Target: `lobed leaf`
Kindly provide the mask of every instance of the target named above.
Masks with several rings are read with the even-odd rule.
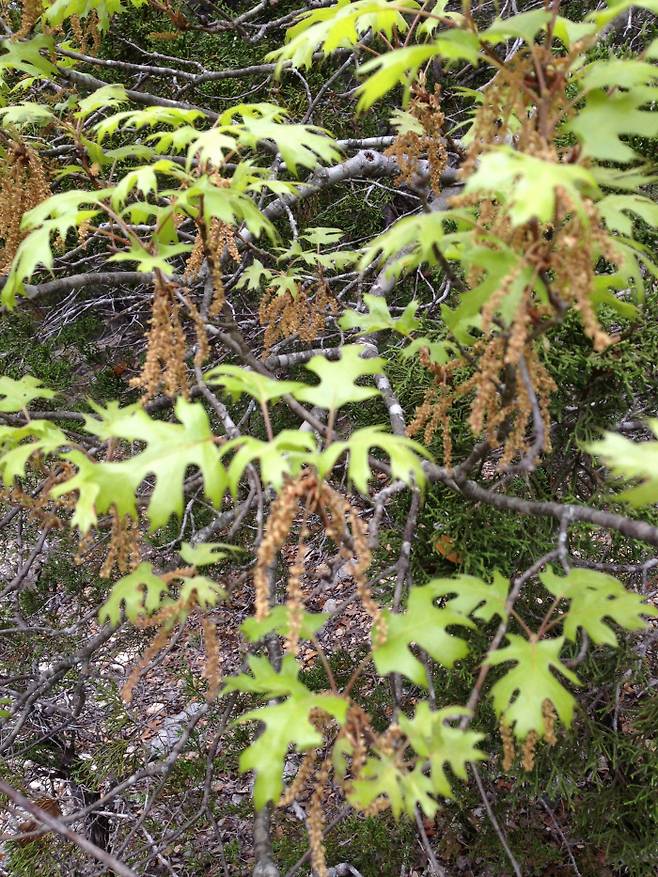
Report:
[[[559,576],[549,568],[539,576],[543,586],[557,598],[570,600],[570,604],[564,620],[564,633],[569,640],[576,641],[578,628],[584,629],[595,643],[616,647],[618,643],[617,636],[605,619],[610,619],[626,630],[638,630],[647,627],[642,616],[658,616],[658,607],[644,603],[641,596],[630,592],[614,577],[595,570],[573,569],[565,576]]]
[[[519,635],[507,633],[508,645],[495,651],[487,657],[487,663],[494,666],[514,661],[515,666],[507,671],[493,686],[491,693],[496,714],[512,727],[516,738],[525,739],[530,731],[535,731],[540,738],[546,733],[543,709],[544,700],[550,701],[562,722],[568,727],[572,722],[575,703],[574,697],[564,686],[553,671],[557,671],[574,685],[580,685],[578,677],[559,660],[564,637],[530,642]]]

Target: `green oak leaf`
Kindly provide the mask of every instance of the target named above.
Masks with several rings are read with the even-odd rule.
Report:
[[[628,89],[643,85],[647,85],[658,78],[658,70],[655,65],[635,58],[628,59],[612,58],[606,58],[605,61],[600,60],[587,65],[580,74],[582,84],[585,89],[590,90],[605,87],[610,87]]]
[[[0,72],[7,70],[14,70],[22,72],[37,79],[58,75],[58,70],[49,59],[54,53],[54,37],[43,34],[38,34],[27,40],[18,40],[14,39],[4,40],[0,43],[4,52],[0,57]]]
[[[558,15],[555,20],[554,31],[555,37],[561,41],[567,48],[571,48],[573,44],[593,34],[596,30],[596,25],[591,22],[575,22]]]
[[[34,125],[39,127],[51,124],[55,120],[55,116],[47,107],[37,103],[29,102],[23,102],[11,106],[0,109],[0,119],[3,126],[21,127]]]
[[[325,130],[313,125],[293,124],[280,121],[287,114],[281,108],[268,104],[234,106],[223,114],[221,130],[237,137],[239,143],[253,149],[264,141],[270,141],[274,143],[286,166],[291,173],[296,174],[298,165],[308,169],[314,169],[322,161],[326,163],[334,163],[340,160],[341,152]],[[237,124],[233,118],[238,115],[243,117]]]
[[[233,495],[237,495],[237,488],[247,466],[258,459],[260,465],[262,482],[273,486],[277,491],[281,487],[286,476],[294,477],[300,472],[303,466],[316,461],[316,439],[312,434],[298,430],[287,429],[281,431],[270,441],[264,441],[251,436],[242,436],[231,440],[224,445],[221,452],[222,458],[237,448],[236,452],[228,466],[227,475],[227,484]]]
[[[31,375],[26,375],[17,381],[7,376],[0,376],[0,412],[19,412],[26,408],[29,403],[37,398],[52,399],[55,395],[54,391],[44,387],[41,381]]]
[[[69,444],[69,439],[62,430],[45,420],[33,420],[24,426],[18,427],[0,425],[0,470],[5,485],[11,485],[17,477],[24,477],[26,473],[26,466],[31,456],[36,453],[46,456],[54,453]]]
[[[446,222],[463,215],[454,210],[444,210],[425,214],[418,214],[402,218],[396,222],[385,232],[377,237],[364,248],[359,267],[363,270],[377,260],[386,265],[387,274],[397,277],[425,263],[432,265],[439,263],[443,244],[446,238]]]
[[[606,433],[603,439],[585,445],[588,452],[601,458],[613,475],[620,476],[629,481],[640,481],[639,485],[626,490],[618,497],[636,506],[658,503],[658,441],[634,442],[616,433]],[[647,424],[658,439],[658,419],[650,419]]]
[[[542,708],[545,700],[549,700],[563,723],[567,726],[571,724],[575,703],[573,695],[566,689],[553,672],[554,669],[575,685],[580,685],[578,677],[559,660],[564,637],[531,642],[520,636],[507,633],[508,645],[495,651],[487,657],[487,663],[493,666],[515,661],[516,666],[509,670],[496,682],[491,691],[495,713],[512,726],[516,738],[523,739],[533,730],[541,737],[546,733]]]
[[[176,128],[193,123],[204,115],[202,111],[195,109],[186,109],[163,106],[151,106],[141,110],[128,110],[112,114],[95,125],[94,129],[99,143],[107,136],[118,132],[132,129],[139,130],[145,127],[151,128],[161,125],[166,125]]]
[[[282,661],[280,670],[278,672],[265,656],[249,655],[247,660],[251,675],[243,673],[230,677],[225,681],[224,690],[227,692],[235,690],[259,694],[267,698],[304,695],[308,690],[298,678],[299,668],[293,656],[285,655]]]
[[[437,594],[447,595],[452,594],[456,595],[446,602],[446,607],[487,622],[496,616],[502,619],[507,616],[506,607],[506,602],[509,589],[509,580],[496,570],[493,575],[493,582],[488,584],[478,577],[462,574],[449,578],[433,579],[431,583]]]
[[[130,574],[120,579],[113,585],[109,596],[99,610],[99,619],[101,623],[108,622],[116,626],[121,622],[121,610],[124,606],[126,618],[135,623],[140,616],[154,614],[161,606],[163,595],[168,593],[168,588],[162,578],[154,573],[150,563],[143,562]]]
[[[432,782],[423,772],[419,764],[410,771],[399,766],[394,757],[385,753],[379,752],[368,757],[356,780],[352,784],[348,797],[349,802],[358,809],[365,810],[380,798],[388,799],[393,817],[397,820],[403,812],[413,818],[418,805],[428,818],[433,818],[438,808],[436,801],[431,797],[433,790]]]
[[[148,273],[157,270],[161,271],[165,276],[170,276],[174,273],[174,269],[169,260],[182,253],[192,251],[192,245],[181,243],[167,245],[162,243],[157,244],[155,253],[150,252],[139,242],[133,241],[130,247],[124,251],[113,255],[107,260],[111,262],[122,262],[127,261],[136,263],[136,270]]]
[[[420,326],[419,322],[414,318],[419,302],[413,301],[406,306],[402,315],[396,319],[391,315],[386,300],[381,296],[366,294],[362,297],[368,309],[367,313],[347,309],[339,321],[340,327],[345,330],[359,329],[361,334],[365,334],[387,330],[394,331],[404,336],[408,336]]]
[[[289,629],[289,618],[290,612],[289,608],[283,605],[276,605],[270,611],[267,617],[259,621],[255,617],[251,616],[241,623],[240,628],[248,641],[257,642],[270,632],[275,632],[282,636],[286,636]],[[305,640],[311,640],[331,616],[327,613],[314,613],[303,611],[299,637]]]
[[[210,385],[224,387],[229,394],[235,399],[246,393],[256,399],[261,405],[281,398],[287,394],[292,393],[306,386],[300,382],[278,380],[238,366],[227,364],[218,366],[205,374],[203,379]]]
[[[543,30],[551,18],[551,14],[546,10],[538,9],[521,13],[502,19],[497,19],[485,30],[480,32],[479,36],[482,40],[495,44],[505,41],[511,37],[520,37],[530,46],[539,32]]]
[[[60,496],[75,490],[80,492],[72,522],[85,532],[96,523],[97,515],[104,513],[114,506],[119,514],[135,515],[135,493],[146,476],[155,476],[156,482],[147,509],[151,531],[165,525],[173,513],[181,516],[184,502],[183,485],[188,468],[196,467],[203,477],[205,496],[217,507],[221,501],[226,489],[227,479],[207,414],[201,404],[189,402],[181,397],[176,401],[175,412],[180,423],[170,423],[152,419],[143,409],[133,406],[123,409],[114,404],[105,409],[101,419],[87,417],[87,430],[104,437],[144,442],[147,446],[134,457],[117,462],[95,462],[77,450],[64,456],[78,467],[77,475],[52,489],[53,496]]]
[[[333,227],[308,227],[299,236],[314,246],[326,245],[336,243],[344,237],[344,233],[341,229]]]
[[[240,279],[236,285],[237,289],[259,290],[263,284],[266,285],[270,282],[273,276],[271,271],[265,268],[260,260],[254,259],[252,263],[242,272]]]
[[[244,551],[240,546],[222,543],[204,543],[192,544],[187,542],[182,544],[179,550],[179,554],[185,562],[196,567],[215,564],[234,553]]]
[[[364,359],[362,355],[366,348],[359,345],[346,345],[341,348],[341,358],[336,361],[331,361],[319,355],[314,356],[305,367],[320,378],[320,383],[315,386],[308,386],[294,392],[295,399],[329,410],[336,410],[348,403],[362,401],[378,394],[377,388],[358,385],[356,381],[361,377],[381,373],[385,361],[378,357]]]
[[[457,350],[456,346],[449,341],[434,341],[424,336],[415,338],[407,347],[402,349],[401,354],[403,359],[407,359],[418,354],[420,351],[424,351],[432,363],[444,365],[448,363]]]
[[[76,118],[85,119],[97,110],[113,108],[128,102],[128,99],[125,88],[121,83],[112,83],[97,89],[85,97],[78,100],[78,104],[79,110],[74,114]]]
[[[604,89],[593,90],[587,96],[585,105],[567,125],[568,130],[574,133],[581,143],[583,155],[597,160],[625,164],[638,159],[638,153],[619,138],[629,135],[648,138],[658,137],[658,117],[654,111],[641,109],[644,105],[654,102],[658,97],[658,88],[648,87],[636,87],[631,91],[613,91],[609,92]]]
[[[178,208],[194,216],[198,213],[202,204],[204,220],[209,223],[215,218],[230,226],[238,226],[243,222],[254,236],[258,237],[264,232],[274,241],[278,236],[272,223],[257,206],[250,194],[262,190],[267,184],[254,174],[251,165],[245,159],[236,169],[227,188],[219,185],[215,174],[199,176],[186,190],[177,189],[172,191],[172,197],[175,196]]]
[[[658,0],[606,0],[607,9],[603,9],[599,8],[589,13],[586,20],[591,21],[595,24],[597,30],[599,30],[631,7],[637,7],[649,10],[658,16]]]
[[[407,103],[410,85],[416,77],[420,67],[439,54],[438,48],[434,44],[409,46],[386,52],[368,61],[360,67],[359,73],[368,77],[364,83],[359,87],[360,98],[357,106],[357,112],[369,109],[377,100],[385,95],[399,84],[404,85]]]
[[[184,606],[190,605],[197,606],[204,610],[214,607],[226,594],[225,590],[213,580],[201,575],[197,575],[183,578],[178,597],[178,601]],[[179,618],[185,617],[187,610],[180,612]]]
[[[462,613],[450,608],[434,606],[436,599],[443,595],[443,588],[430,582],[426,585],[412,587],[409,594],[406,611],[402,613],[394,613],[389,610],[383,610],[386,633],[386,638],[383,644],[373,648],[373,659],[378,672],[382,675],[390,673],[401,673],[419,686],[427,687],[425,668],[409,649],[414,644],[420,647],[442,666],[451,668],[455,662],[468,654],[468,647],[465,641],[447,630],[449,626],[475,627],[474,622]]]
[[[311,692],[298,678],[298,666],[293,656],[285,656],[278,674],[266,658],[251,655],[248,660],[252,675],[242,674],[229,678],[225,683],[223,691],[245,691],[260,694],[268,698],[285,697],[283,702],[252,710],[242,715],[237,722],[261,721],[264,725],[263,730],[254,742],[242,752],[239,763],[241,772],[255,771],[254,798],[256,809],[261,810],[269,801],[277,801],[283,789],[283,769],[290,745],[301,752],[320,746],[324,739],[310,720],[310,712],[317,708],[332,716],[341,724],[345,721],[348,705],[348,701],[338,696]]]
[[[255,809],[260,810],[269,802],[278,800],[283,790],[283,771],[288,750],[292,745],[300,752],[320,746],[324,739],[310,720],[311,710],[319,709],[333,716],[340,722],[344,722],[348,703],[340,697],[310,693],[305,697],[292,697],[281,703],[252,710],[240,716],[239,722],[258,721],[264,723],[264,729],[253,743],[242,752],[239,762],[240,772],[252,770],[256,773],[253,793]]]
[[[638,194],[610,194],[597,202],[597,209],[609,229],[627,237],[632,237],[633,231],[633,219],[628,214],[638,217],[654,228],[658,226],[658,204],[653,200]]]
[[[56,0],[47,9],[45,13],[46,18],[51,26],[56,27],[72,16],[84,18],[94,11],[98,14],[98,25],[103,32],[109,27],[111,16],[124,10],[123,0]],[[131,5],[136,6],[142,5],[143,0],[131,0]]]
[[[492,192],[504,199],[512,225],[521,225],[534,218],[544,222],[553,222],[558,190],[563,190],[569,195],[574,207],[584,218],[583,195],[598,193],[598,186],[591,172],[580,165],[551,162],[501,146],[486,153],[481,157],[477,170],[469,177],[464,192]]]
[[[569,639],[575,642],[579,627],[585,630],[594,643],[616,647],[618,643],[616,634],[604,619],[609,618],[627,630],[638,630],[647,627],[641,616],[658,616],[658,608],[645,603],[640,595],[630,592],[613,576],[598,571],[579,568],[571,569],[567,576],[559,576],[549,567],[539,576],[542,583],[555,597],[569,600],[570,604],[564,620],[564,634]]]
[[[321,49],[326,56],[336,49],[355,45],[364,34],[371,30],[376,33],[383,33],[391,40],[394,29],[401,34],[407,31],[409,24],[402,12],[406,10],[412,12],[421,6],[416,0],[355,0],[339,0],[329,7],[314,9],[301,15],[298,22],[286,32],[286,44],[265,57],[277,61],[277,74],[288,61],[295,67],[310,66],[315,52]]]
[[[77,469],[76,474],[66,481],[55,486],[50,493],[55,498],[76,491],[78,495],[76,501],[75,510],[71,519],[71,525],[84,533],[97,524],[98,514],[103,514],[114,508],[119,516],[128,515],[137,518],[135,494],[141,480],[139,473],[123,462],[96,462],[80,451],[75,450],[62,454],[63,458],[74,464]]]
[[[362,494],[367,494],[368,483],[372,475],[369,460],[370,451],[374,448],[381,450],[389,457],[392,478],[410,483],[414,481],[419,486],[425,483],[425,475],[422,465],[422,458],[431,459],[429,452],[420,444],[404,436],[398,436],[386,431],[386,427],[382,425],[375,425],[354,431],[348,440],[333,442],[320,456],[318,462],[318,470],[323,477],[331,472],[341,455],[345,452],[349,453],[348,470],[349,479]]]
[[[454,775],[463,780],[467,780],[467,763],[486,759],[486,754],[475,746],[484,739],[485,735],[471,730],[463,730],[445,722],[458,719],[471,714],[464,707],[452,706],[433,712],[426,701],[420,701],[417,706],[413,720],[401,714],[399,724],[417,755],[429,761],[432,786],[434,794],[449,798],[455,797],[444,766],[449,765]]]
[[[407,102],[411,85],[417,77],[419,69],[433,58],[440,58],[445,62],[464,60],[476,67],[480,57],[480,43],[476,35],[465,30],[455,29],[441,32],[428,44],[406,46],[388,51],[368,61],[359,68],[359,74],[368,77],[358,90],[360,97],[357,107],[357,112],[369,109],[379,99],[401,83],[405,91],[404,102]]]

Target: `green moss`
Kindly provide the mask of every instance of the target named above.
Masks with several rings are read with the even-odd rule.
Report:
[[[365,817],[354,814],[339,822],[335,829],[326,835],[325,842],[328,863],[331,865],[348,860],[364,877],[398,877],[403,866],[408,865],[415,852],[415,828],[409,820],[404,819],[397,823],[387,816]],[[274,851],[283,873],[290,869],[306,851],[308,847],[307,837],[303,829],[288,822],[285,827],[284,836],[274,841]]]

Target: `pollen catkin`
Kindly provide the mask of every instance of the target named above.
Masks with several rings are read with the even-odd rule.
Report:
[[[422,76],[413,88],[413,96],[408,111],[420,124],[423,130],[422,134],[416,131],[409,131],[399,134],[385,151],[386,155],[395,157],[399,168],[399,174],[395,184],[411,183],[418,170],[418,163],[423,155],[427,155],[430,186],[437,195],[441,189],[441,177],[448,162],[448,156],[442,135],[445,118],[440,105],[440,88],[437,84],[433,93],[428,93]]]
[[[141,536],[138,524],[130,515],[119,516],[114,506],[112,512],[112,525],[110,541],[106,557],[99,574],[103,578],[109,578],[115,566],[119,573],[124,575],[135,569],[141,560],[140,548]]]
[[[368,741],[374,738],[368,713],[356,704],[352,703],[348,709],[345,722],[338,735],[338,739],[344,738],[349,745],[351,762],[350,767],[350,776],[346,778],[337,777],[344,791],[347,795],[352,787],[353,782],[358,779],[367,759]]]
[[[283,487],[278,496],[272,504],[270,515],[266,524],[264,536],[259,547],[254,574],[255,598],[255,618],[260,621],[266,618],[270,611],[270,572],[276,555],[287,539],[290,529],[299,509],[299,498],[304,495],[309,475],[303,475],[296,479],[288,481]]]
[[[206,698],[209,702],[215,700],[218,694],[222,679],[221,664],[221,655],[218,642],[216,624],[210,619],[204,616],[201,620],[205,651],[205,665],[203,674],[208,683]]]
[[[536,746],[538,741],[538,735],[536,731],[531,730],[525,740],[522,749],[522,766],[525,772],[529,772],[533,770],[535,763]]]
[[[438,429],[441,429],[444,465],[449,469],[452,464],[452,444],[451,425],[449,412],[460,392],[454,385],[454,372],[464,365],[462,358],[456,358],[448,363],[440,365],[432,362],[426,350],[420,354],[420,363],[435,376],[435,384],[426,391],[422,402],[416,408],[413,421],[407,426],[406,435],[413,437],[423,430],[423,441],[426,446],[430,445]]]
[[[375,647],[383,645],[386,640],[386,623],[380,607],[373,598],[365,574],[370,565],[372,558],[368,540],[368,534],[366,524],[357,514],[354,509],[350,509],[349,515],[354,547],[354,558],[349,567],[349,572],[354,579],[359,598],[364,608],[373,621],[373,642]]]
[[[512,730],[508,723],[501,719],[499,726],[499,730],[503,747],[503,758],[502,767],[503,771],[508,772],[512,769],[516,756],[516,752]]]
[[[315,281],[308,285],[296,285],[294,293],[289,290],[281,292],[275,287],[268,288],[262,297],[259,306],[259,322],[265,329],[263,345],[265,355],[277,341],[288,339],[296,335],[302,343],[311,343],[323,333],[328,315],[335,315],[338,310],[338,304],[324,276],[320,275]]]
[[[538,355],[539,342],[546,326],[561,321],[567,306],[579,311],[584,329],[596,350],[603,350],[612,341],[600,324],[592,300],[597,262],[602,258],[613,266],[622,262],[592,200],[580,195],[576,205],[574,195],[559,187],[555,191],[555,213],[543,224],[534,219],[514,225],[505,199],[488,197],[486,192],[471,192],[450,198],[451,207],[475,209],[474,240],[482,250],[515,255],[508,273],[497,281],[481,309],[481,339],[469,348],[468,364],[472,374],[460,383],[448,383],[439,378],[426,394],[409,429],[410,435],[424,430],[424,440],[429,443],[438,429],[442,429],[445,457],[450,455],[449,420],[451,408],[458,399],[472,394],[469,425],[473,434],[483,436],[493,448],[502,445],[497,465],[503,469],[529,449],[538,408],[543,428],[541,453],[550,450],[550,401],[556,387]],[[516,152],[558,165],[573,161],[573,150],[559,141],[560,126],[576,112],[562,86],[579,46],[557,58],[545,47],[533,47],[532,53],[521,50],[501,68],[486,89],[486,98],[476,112],[470,142],[460,169],[461,179],[467,179],[476,170],[482,156],[504,143],[512,143]],[[474,259],[466,268],[466,281],[471,288],[493,279],[482,259]],[[551,95],[543,101],[541,117],[536,111],[537,95],[543,90],[536,70],[542,69]],[[522,380],[521,370],[524,363],[531,381]],[[548,287],[548,298],[542,293]]]
[[[20,39],[25,37],[29,34],[43,12],[43,4],[42,0],[23,0],[21,14],[21,19],[20,26],[13,39]]]
[[[544,722],[544,736],[549,746],[554,746],[557,742],[557,738],[555,728],[557,716],[552,703],[549,699],[545,699],[542,704],[542,714]]]
[[[323,761],[316,777],[314,789],[309,806],[307,822],[311,855],[311,863],[314,874],[318,877],[328,877],[328,872],[326,860],[326,851],[323,839],[324,821],[323,802],[325,789],[328,780],[330,768],[330,761],[327,756]]]
[[[193,247],[187,260],[185,267],[183,276],[186,281],[191,281],[195,279],[199,273],[202,267],[205,254],[205,250],[203,238],[200,230],[198,230],[195,237]]]
[[[299,651],[299,640],[302,626],[304,609],[302,582],[302,577],[305,569],[304,560],[306,549],[305,541],[308,534],[306,527],[304,527],[299,537],[295,559],[289,570],[287,590],[288,631],[285,646],[286,651],[296,657]]]
[[[19,141],[12,144],[7,151],[0,181],[0,237],[5,245],[0,252],[0,273],[7,270],[17,251],[19,245],[25,236],[25,232],[21,228],[21,223],[25,213],[52,195],[44,167],[38,154],[27,144]]]
[[[194,364],[199,367],[205,362],[209,354],[209,344],[208,335],[205,327],[205,323],[198,309],[188,295],[183,295],[187,310],[192,320],[195,330],[197,342],[194,358]]]
[[[130,385],[144,390],[143,403],[152,398],[162,389],[170,397],[181,395],[187,397],[189,393],[187,371],[185,363],[186,346],[179,305],[174,293],[175,287],[169,283],[158,273],[155,278],[151,320],[147,340],[147,351],[145,361],[140,375],[130,381]]]
[[[313,749],[306,752],[303,757],[296,775],[292,782],[284,792],[276,805],[281,808],[289,806],[300,797],[315,768],[317,753],[317,749]]]
[[[82,19],[77,15],[71,16],[69,20],[72,32],[78,47],[82,53],[96,55],[100,47],[101,32],[99,24],[99,19],[95,10],[93,10]]]
[[[86,42],[82,26],[82,21],[78,15],[72,15],[70,18],[71,29],[77,45],[82,49]]]

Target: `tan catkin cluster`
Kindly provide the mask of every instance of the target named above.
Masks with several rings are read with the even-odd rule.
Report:
[[[450,420],[450,410],[456,399],[465,391],[460,391],[460,386],[455,384],[454,373],[464,365],[464,361],[458,357],[445,364],[433,364],[426,351],[421,351],[420,363],[434,375],[435,383],[425,392],[423,400],[416,408],[413,421],[407,426],[407,435],[413,437],[422,431],[424,444],[430,445],[437,431],[441,429],[444,465],[449,468],[452,464],[452,440]]]
[[[209,353],[209,341],[205,323],[199,310],[192,301],[189,295],[183,293],[183,298],[188,313],[194,326],[197,341],[194,358],[194,362],[195,366],[199,367],[207,360]]]
[[[299,640],[302,626],[304,607],[302,583],[302,579],[305,569],[306,540],[308,536],[308,528],[303,524],[299,537],[294,560],[289,570],[287,586],[287,599],[286,603],[288,614],[288,630],[285,645],[286,651],[296,657],[299,650]]]
[[[380,607],[374,599],[368,582],[366,578],[366,573],[371,563],[372,557],[370,549],[367,528],[365,522],[357,514],[352,507],[349,512],[353,544],[354,558],[350,563],[348,569],[355,582],[358,596],[365,610],[373,621],[373,644],[375,648],[384,644],[387,635],[385,619]]]
[[[287,807],[300,798],[306,786],[309,782],[313,774],[315,768],[317,757],[317,749],[311,749],[305,753],[303,757],[296,775],[292,782],[284,792],[277,803],[277,807]]]
[[[358,596],[365,610],[372,619],[375,645],[382,645],[386,637],[386,629],[384,617],[379,606],[373,598],[365,574],[370,565],[372,557],[365,523],[345,498],[327,485],[323,483],[321,494],[323,520],[326,532],[339,548],[340,555],[348,561],[347,570],[354,580]],[[350,523],[350,534],[346,529],[346,520]]]
[[[164,623],[159,629],[151,642],[138,662],[133,666],[129,675],[121,690],[121,696],[124,703],[129,704],[132,702],[133,695],[142,673],[166,645],[170,641],[171,631]],[[145,627],[150,626],[145,623],[139,626]]]
[[[183,276],[186,281],[192,281],[197,277],[201,270],[205,256],[205,249],[203,235],[199,229],[196,234],[191,252],[187,259]]]
[[[390,146],[385,151],[385,155],[394,156],[400,169],[396,184],[411,184],[418,171],[418,163],[423,156],[427,156],[430,186],[434,193],[439,193],[441,189],[441,178],[449,159],[443,137],[443,128],[445,119],[440,102],[440,87],[436,84],[433,94],[426,90],[423,80],[419,79],[413,90],[413,98],[410,103],[409,112],[421,125],[423,132],[409,131],[398,135]]]
[[[551,266],[554,276],[553,286],[562,301],[573,306],[579,311],[585,332],[592,341],[595,350],[602,351],[612,343],[610,336],[602,329],[591,301],[591,294],[595,279],[595,265],[600,256],[612,265],[619,266],[621,258],[605,231],[596,207],[590,199],[583,199],[586,219],[571,210],[572,204],[568,195],[561,191],[558,218],[561,224],[559,235],[560,256]]]
[[[366,711],[356,703],[350,703],[345,722],[337,737],[346,741],[349,745],[351,761],[349,776],[342,781],[343,790],[348,794],[354,781],[358,779],[366,762],[369,747],[377,737],[372,727],[370,717]]]
[[[323,761],[315,778],[315,784],[308,810],[307,822],[311,855],[311,863],[314,875],[318,877],[328,877],[328,873],[326,858],[326,851],[323,838],[325,821],[323,807],[326,786],[328,781],[331,764],[330,759],[327,755]]]
[[[139,564],[141,559],[141,534],[138,522],[129,515],[120,516],[113,506],[112,511],[112,525],[110,541],[105,559],[101,567],[100,574],[101,578],[109,578],[115,567],[122,576],[134,570]]]
[[[53,487],[70,479],[75,473],[74,467],[68,462],[60,461],[55,469],[45,469],[46,477],[32,494],[25,492],[17,483],[9,488],[0,487],[0,498],[12,505],[21,507],[29,519],[48,529],[60,529],[64,527],[64,521],[57,515],[57,511],[70,512],[75,504],[75,498],[69,494],[56,498],[51,497],[51,491]],[[43,458],[37,454],[33,454],[31,460],[34,471],[38,471],[43,465]]]
[[[382,644],[386,635],[383,613],[372,596],[365,574],[372,560],[366,525],[346,499],[310,470],[306,470],[296,478],[286,481],[272,505],[258,553],[254,572],[255,614],[257,620],[263,620],[269,615],[271,598],[271,576],[276,556],[286,542],[299,512],[303,507],[304,517],[300,530],[294,559],[289,571],[287,590],[287,604],[289,624],[286,647],[289,652],[297,654],[304,610],[302,580],[306,570],[305,564],[308,518],[312,515],[320,516],[326,533],[338,547],[340,556],[347,561],[347,570],[354,580],[357,592],[363,606],[373,620],[374,639],[376,644]]]
[[[536,731],[531,730],[525,739],[522,749],[522,766],[525,772],[529,772],[533,770],[535,764],[536,748],[538,740],[538,735]]]
[[[187,370],[185,362],[186,352],[185,334],[182,326],[180,308],[175,293],[174,285],[165,280],[160,274],[156,274],[152,307],[152,313],[147,340],[147,351],[145,361],[140,375],[130,380],[130,385],[144,390],[143,402],[149,400],[162,390],[169,396],[174,397],[180,394],[187,397],[189,393]]]
[[[503,771],[508,772],[512,769],[516,756],[516,752],[512,730],[508,723],[502,718],[499,725],[499,730],[503,747],[503,756],[502,767]]]
[[[441,429],[446,463],[451,465],[450,410],[455,401],[467,394],[472,397],[469,425],[473,433],[486,439],[492,447],[502,446],[497,465],[503,469],[529,451],[531,434],[538,440],[531,459],[550,450],[550,398],[557,388],[541,359],[541,340],[548,326],[560,321],[570,306],[577,310],[596,350],[603,350],[612,341],[599,323],[592,300],[597,262],[602,258],[615,266],[620,260],[592,201],[583,196],[577,206],[566,191],[557,188],[554,216],[544,225],[534,218],[514,226],[507,209],[495,199],[473,192],[450,199],[452,207],[477,207],[474,235],[478,247],[515,254],[517,258],[482,305],[479,341],[467,350],[471,376],[460,383],[446,376],[444,367],[434,367],[435,383],[426,393],[408,430],[411,435],[422,432],[426,443]],[[502,144],[546,162],[567,164],[578,159],[578,150],[560,143],[561,125],[574,111],[565,93],[566,73],[572,61],[570,52],[557,58],[542,46],[535,46],[532,53],[521,51],[511,58],[488,85],[485,100],[476,112],[471,139],[460,173],[465,180],[476,170],[481,156]],[[476,259],[471,265],[465,264],[467,284],[472,288],[486,280],[487,271]],[[458,365],[464,365],[464,356],[455,358]],[[539,288],[548,289],[548,295],[539,295]]]
[[[77,15],[70,16],[70,23],[72,32],[80,51],[85,54],[96,55],[100,49],[101,35],[100,25],[98,15],[94,9],[82,19]]]
[[[287,481],[274,501],[266,524],[264,536],[259,547],[254,574],[255,598],[255,618],[260,621],[266,618],[270,611],[270,576],[276,556],[287,540],[290,530],[299,510],[300,499],[306,496],[307,492],[316,488],[318,482],[312,472],[305,472],[296,479]]]
[[[550,747],[556,745],[557,741],[557,737],[555,729],[557,717],[553,704],[549,699],[544,699],[542,706],[542,713],[544,724],[544,738]]]
[[[0,178],[0,238],[3,242],[3,247],[0,251],[0,273],[7,270],[17,251],[19,245],[25,235],[21,228],[21,223],[25,213],[39,204],[52,194],[44,166],[37,152],[29,145],[21,141],[15,141],[8,147]]]
[[[21,10],[21,21],[18,31],[14,34],[14,39],[21,39],[25,37],[29,34],[36,23],[39,19],[43,12],[43,0],[23,0]]]
[[[210,317],[215,316],[221,312],[225,299],[222,270],[222,262],[227,255],[236,262],[240,262],[240,255],[238,250],[236,237],[233,228],[214,217],[208,227],[200,224],[195,238],[194,245],[186,264],[184,274],[185,280],[192,280],[197,277],[206,259],[213,283],[213,299],[209,311]]]
[[[205,658],[204,677],[207,681],[208,685],[206,696],[207,700],[211,701],[215,700],[219,692],[222,679],[221,654],[217,634],[217,629],[215,624],[210,618],[203,616],[201,622],[205,651]]]
[[[309,285],[298,285],[294,294],[289,291],[279,292],[274,286],[266,290],[259,303],[259,322],[265,329],[263,345],[265,354],[269,351],[278,340],[291,338],[296,335],[302,343],[312,343],[323,333],[328,316],[337,314],[338,304],[325,278],[321,274],[316,281]]]

